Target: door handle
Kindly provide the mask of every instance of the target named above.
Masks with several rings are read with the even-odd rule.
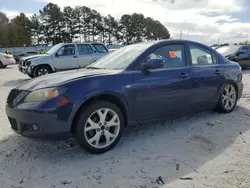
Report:
[[[183,72],[180,74],[180,78],[184,78],[182,79],[189,77],[189,75]]]
[[[77,58],[77,56],[74,56],[74,58]]]
[[[214,74],[217,75],[221,75],[223,73],[219,70],[215,70]]]

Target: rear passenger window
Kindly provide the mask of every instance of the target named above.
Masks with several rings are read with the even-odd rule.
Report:
[[[102,44],[92,44],[99,54],[100,53],[107,53],[108,52],[104,45]]]
[[[216,64],[217,62],[217,58],[215,54],[209,50],[206,49],[198,45],[192,44],[188,46],[190,46],[191,57],[192,59],[192,65],[209,65]]]
[[[185,66],[184,46],[185,45],[179,44],[175,44],[173,45],[168,45],[160,47],[154,51],[154,52],[149,55],[146,61],[150,59],[162,59],[164,64],[164,68],[182,67]]]
[[[89,54],[93,54],[93,50],[89,44],[77,44],[77,48],[78,48],[79,55]]]
[[[240,51],[246,52],[244,51],[248,51],[248,47],[246,46],[242,47],[241,46]]]

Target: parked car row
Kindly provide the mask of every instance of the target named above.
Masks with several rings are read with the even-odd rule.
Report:
[[[109,51],[105,45],[101,43],[70,43],[66,44],[62,43],[56,45],[49,50],[46,54],[32,56],[21,58],[19,62],[19,69],[22,73],[26,74],[32,78],[37,77],[55,72],[83,68],[94,62],[100,58],[106,55]]]
[[[125,127],[131,124],[165,116],[182,115],[192,112],[215,109],[220,112],[227,113],[232,112],[241,96],[243,89],[241,68],[239,64],[228,60],[216,51],[205,45],[194,42],[182,40],[164,40],[130,45],[110,53],[96,62],[91,62],[107,54],[107,48],[102,44],[91,43],[87,44],[59,44],[52,48],[47,55],[34,57],[23,60],[20,71],[36,77],[56,71],[88,66],[76,72],[69,71],[43,76],[29,81],[12,90],[7,98],[6,111],[12,129],[17,133],[27,137],[36,137],[40,138],[49,137],[65,137],[74,136],[82,148],[93,153],[102,153],[108,151],[116,145],[121,137]]]

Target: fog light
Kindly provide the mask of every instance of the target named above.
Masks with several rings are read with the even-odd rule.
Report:
[[[32,125],[31,128],[35,131],[39,130],[37,129],[39,128],[35,125]]]

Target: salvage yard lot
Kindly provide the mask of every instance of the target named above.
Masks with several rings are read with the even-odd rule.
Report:
[[[161,187],[168,188],[185,187],[189,188],[208,187],[250,187],[250,81],[250,71],[244,71],[243,81],[245,86],[242,98],[239,102],[235,111],[230,114],[220,114],[213,112],[205,112],[172,120],[145,125],[130,126],[118,144],[113,150],[101,155],[95,155],[84,152],[73,140],[59,141],[40,141],[21,137],[13,132],[5,115],[5,102],[9,91],[15,86],[28,80],[28,77],[19,73],[15,65],[6,69],[0,69],[0,188],[6,188],[75,188],[93,188],[97,187],[108,188],[152,188]],[[156,180],[161,175],[163,182]]]

